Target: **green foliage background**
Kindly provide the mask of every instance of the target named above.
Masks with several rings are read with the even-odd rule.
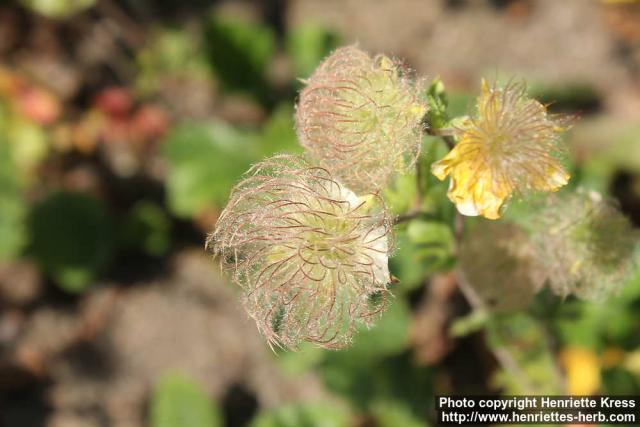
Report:
[[[175,118],[150,155],[162,163],[161,174],[139,171],[146,181],[125,210],[113,193],[129,184],[113,184],[116,169],[99,149],[93,153],[55,151],[53,126],[30,122],[13,110],[11,96],[0,96],[0,258],[4,263],[26,258],[36,264],[48,287],[78,300],[109,278],[118,277],[126,262],[154,262],[164,265],[179,248],[195,246],[222,209],[233,186],[251,165],[273,153],[302,151],[296,141],[293,119],[296,91],[324,56],[341,43],[342,36],[313,21],[282,32],[259,22],[206,13],[190,31],[160,24],[150,31],[146,44],[133,53],[134,80],[126,82],[137,101],[159,100]],[[458,263],[454,235],[455,207],[446,199],[447,183],[438,182],[429,172],[429,165],[449,150],[440,138],[425,135],[421,160],[415,173],[399,177],[383,194],[392,211],[399,216],[418,209],[421,217],[398,227],[394,256],[390,261],[391,274],[399,280],[393,287],[394,300],[375,327],[360,331],[351,347],[341,351],[328,351],[305,345],[298,352],[275,351],[271,358],[277,369],[289,378],[318,377],[327,391],[327,401],[294,402],[280,407],[257,407],[248,425],[256,427],[420,426],[434,424],[434,395],[439,394],[492,393],[512,394],[531,393],[565,394],[558,355],[573,348],[585,349],[602,359],[612,349],[622,355],[614,362],[596,366],[601,376],[600,394],[640,394],[640,276],[636,276],[606,303],[581,301],[569,296],[565,301],[541,291],[526,311],[496,313],[473,311],[459,295],[452,297],[445,324],[432,323],[437,344],[451,346],[443,357],[427,361],[420,358],[419,339],[426,324],[416,321],[429,298],[434,278],[450,277]],[[573,163],[573,184],[634,200],[640,197],[639,125],[611,123],[603,113],[600,117],[585,117],[569,136],[571,146],[586,153]],[[198,379],[170,372],[150,386],[148,418],[151,427],[213,427],[224,425],[224,402],[203,388]],[[234,115],[215,106],[211,115],[184,117],[175,106],[179,100],[161,94],[170,81],[204,83],[204,88],[214,88],[221,99],[234,99],[256,113],[257,119],[228,119]],[[445,90],[444,84],[433,84],[424,90],[431,108],[429,122],[445,128],[451,118],[464,114],[474,95],[470,89]],[[587,84],[561,86],[532,81],[531,93],[542,101],[573,111],[597,101],[601,94]],[[62,181],[50,180],[46,172],[67,162],[100,164],[100,189],[77,192]],[[22,2],[31,11],[56,19],[70,19],[94,5],[92,1]],[[495,363],[492,354],[496,349],[508,351],[522,368],[526,381]],[[291,71],[285,81],[273,77],[275,66],[284,57]],[[622,175],[631,181],[623,187],[616,180]],[[420,206],[413,205],[420,193]],[[511,215],[520,215],[516,205]]]

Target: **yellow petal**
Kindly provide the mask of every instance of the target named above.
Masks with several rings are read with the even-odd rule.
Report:
[[[481,81],[481,95],[477,98],[476,115],[463,126],[457,128],[458,144],[441,160],[432,164],[432,173],[441,181],[450,175],[451,181],[448,196],[456,205],[459,212],[469,216],[481,215],[489,219],[498,219],[506,203],[515,191],[555,191],[567,184],[570,177],[557,159],[562,153],[555,139],[559,131],[554,131],[557,121],[547,116],[546,109],[542,104],[525,96],[524,87],[519,85],[510,85],[501,89],[489,84],[485,79]]]
[[[481,161],[481,157],[466,158],[460,154],[465,152],[465,142],[461,141],[445,158],[432,164],[432,172],[439,180],[444,180],[447,175],[451,175],[451,181],[448,193],[448,197],[456,206],[459,212],[466,216],[476,216],[481,215],[489,219],[499,219],[501,209],[512,190],[509,184],[505,182],[501,183],[493,177],[492,171]]]
[[[566,372],[568,393],[572,395],[591,395],[597,392],[601,384],[601,370],[600,361],[597,355],[592,350],[575,347],[571,347],[563,350],[560,355],[560,361]]]

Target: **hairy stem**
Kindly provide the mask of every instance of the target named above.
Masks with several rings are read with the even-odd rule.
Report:
[[[533,393],[534,389],[525,372],[511,352],[505,346],[504,347],[490,348],[499,364],[508,372],[517,379],[526,393]],[[473,310],[485,310],[484,302],[467,280],[462,272],[459,269],[456,275],[459,288],[461,292],[470,305]],[[457,211],[454,222],[455,251],[459,252],[460,245],[464,234],[464,217]],[[455,145],[455,141],[452,135],[449,131],[444,129],[440,130],[427,128],[430,135],[439,136],[447,145],[449,149],[453,149]],[[406,220],[412,219],[409,214],[405,214]]]

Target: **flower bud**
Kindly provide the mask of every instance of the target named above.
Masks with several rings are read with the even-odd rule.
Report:
[[[296,124],[299,139],[302,145],[339,179],[358,193],[381,189],[388,185],[395,174],[404,172],[413,165],[419,155],[422,138],[422,119],[426,112],[426,103],[418,97],[420,91],[399,64],[380,54],[373,58],[355,46],[335,50],[319,67],[306,83],[306,87],[301,92],[296,114]]]
[[[272,346],[294,347],[302,341],[309,341],[328,348],[338,348],[349,344],[355,326],[362,324],[368,325],[384,307],[390,275],[388,268],[390,245],[389,237],[392,225],[382,200],[376,195],[359,198],[324,169],[311,165],[301,157],[283,155],[270,158],[254,166],[232,192],[229,203],[222,213],[207,244],[220,259],[222,267],[242,289],[244,307]]]

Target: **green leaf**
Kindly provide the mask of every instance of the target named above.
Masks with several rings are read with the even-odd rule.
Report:
[[[225,203],[231,189],[239,178],[248,168],[254,159],[252,142],[253,136],[239,131],[222,123],[199,123],[189,124],[185,123],[176,127],[166,139],[164,151],[169,167],[167,182],[168,204],[173,213],[181,217],[189,217],[209,207],[220,206]]]
[[[513,313],[501,314],[491,316],[485,327],[487,344],[494,349],[500,348],[510,354],[516,364],[520,367],[522,374],[518,375],[506,370],[498,372],[494,378],[494,385],[505,389],[503,394],[521,394],[527,391],[537,394],[557,394],[563,389],[562,380],[557,374],[554,359],[555,355],[551,350],[544,326],[528,313]],[[530,390],[525,389],[528,385]],[[524,384],[524,380],[529,384]]]
[[[205,34],[206,44],[209,59],[218,77],[229,90],[248,91],[261,99],[268,95],[265,77],[268,66],[275,51],[275,36],[268,27],[259,24],[214,17],[208,23]]]
[[[448,98],[448,112],[450,117],[454,118],[458,116],[462,116],[468,114],[470,110],[473,106],[474,99],[474,95],[467,92],[455,91],[456,90],[451,90],[447,92]]]
[[[288,103],[278,106],[262,129],[259,139],[258,151],[259,157],[266,157],[277,153],[294,152],[303,152],[302,147],[298,143],[294,127],[293,113],[293,109]]]
[[[150,95],[161,89],[165,81],[195,83],[205,88],[211,77],[211,70],[206,56],[203,51],[201,39],[189,31],[163,29],[151,35],[151,40],[136,55],[136,61],[138,72],[136,78],[136,86],[143,95]]]
[[[171,239],[170,232],[171,224],[168,216],[162,208],[153,202],[143,200],[137,203],[128,214],[122,227],[121,234],[122,243],[124,247],[138,249],[147,254],[153,256],[161,256],[167,253],[170,247]]]
[[[170,374],[161,379],[155,387],[152,398],[150,415],[152,427],[215,427],[222,426],[222,418],[218,409],[212,402],[204,390],[196,383],[178,374]]]
[[[29,225],[32,239],[31,246],[32,253],[44,271],[51,276],[58,285],[66,291],[74,293],[85,291],[96,276],[104,269],[111,257],[113,246],[111,221],[102,203],[89,196],[73,193],[58,193],[36,206],[30,218]]]
[[[347,409],[339,405],[331,404],[313,404],[287,405],[273,410],[260,413],[251,424],[251,427],[346,427],[351,425],[350,420],[350,415]]]
[[[407,230],[407,235],[410,241],[415,244],[417,253],[421,260],[429,265],[432,271],[448,266],[452,261],[454,249],[454,237],[450,227],[444,223],[435,221],[414,220],[409,223]]]
[[[407,427],[428,427],[424,420],[417,417],[404,402],[395,400],[382,400],[373,404],[371,410],[378,427],[394,427],[398,426]]]
[[[349,395],[362,403],[374,395],[374,390],[362,383],[362,376],[370,377],[378,365],[388,358],[393,358],[405,353],[409,346],[409,332],[410,314],[409,309],[405,301],[401,299],[389,301],[389,306],[380,319],[369,329],[361,328],[355,336],[352,346],[338,352],[325,353],[325,358],[320,366],[320,371],[330,387]],[[385,378],[367,378],[367,383],[375,383],[380,380],[379,388],[386,390],[389,386],[387,375],[392,375],[391,372],[379,372]]]
[[[34,168],[47,156],[49,150],[46,133],[43,128],[32,122],[25,120],[12,120],[8,128],[7,140],[9,141],[14,161],[17,168],[23,179],[27,181],[32,177]]]
[[[309,76],[323,59],[333,50],[339,46],[340,40],[337,35],[329,31],[322,25],[315,23],[306,23],[289,31],[286,43],[287,51],[293,62],[296,77],[301,78],[305,78]]]
[[[400,214],[408,212],[411,208],[417,196],[417,190],[416,173],[406,173],[397,176],[394,181],[389,187],[385,188],[383,194],[385,202],[394,214]]]
[[[393,256],[389,261],[390,272],[399,279],[398,290],[403,292],[407,292],[415,289],[421,286],[425,277],[429,272],[429,266],[423,262],[418,252],[417,245],[411,242],[407,236],[406,230],[399,230],[396,234],[396,249]]]
[[[0,260],[10,258],[18,254],[25,244],[26,239],[24,222],[26,217],[27,210],[27,206],[22,193],[21,186],[17,179],[18,173],[12,157],[9,146],[2,138],[0,133]]]
[[[413,357],[409,351],[381,358],[362,358],[360,353],[356,354],[348,351],[326,353],[326,359],[319,371],[322,375],[328,388],[346,397],[359,409],[367,410],[381,400],[399,400],[406,404],[414,414],[425,414],[433,405],[432,399],[424,399],[433,392],[432,373],[430,368],[416,366]]]
[[[469,314],[455,319],[452,323],[449,330],[450,335],[454,337],[463,337],[480,330],[486,325],[489,318],[488,311],[476,309]]]
[[[325,350],[309,342],[304,342],[299,345],[295,352],[288,349],[275,349],[275,356],[276,362],[283,372],[290,375],[299,375],[312,369],[316,366],[323,360]]]
[[[345,351],[353,354],[357,359],[373,358],[390,355],[397,354],[409,347],[409,332],[410,314],[409,307],[403,299],[393,299],[388,302],[388,307],[374,325],[369,328],[362,328],[356,335],[352,347]]]
[[[436,77],[432,82],[427,89],[427,98],[428,110],[427,117],[429,125],[434,129],[439,129],[444,127],[448,121],[447,109],[448,105],[448,100],[444,84],[440,78]]]
[[[449,149],[443,140],[439,137],[425,136],[423,143],[422,155],[418,161],[420,162],[421,174],[420,186],[423,193],[422,205],[419,209],[443,221],[452,221],[455,214],[455,206],[449,202],[447,196],[448,180],[442,181],[438,180],[431,172],[431,167],[432,163],[445,157]]]
[[[35,12],[50,18],[54,18],[59,19],[68,18],[89,8],[95,4],[95,0],[20,0],[21,4]]]

